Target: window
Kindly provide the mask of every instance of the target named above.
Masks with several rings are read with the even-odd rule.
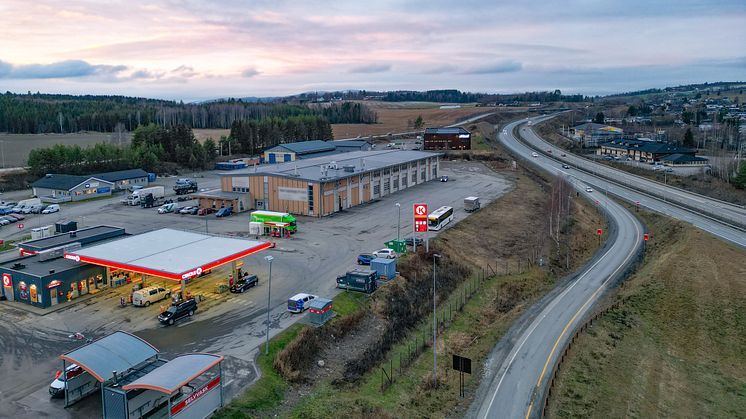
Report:
[[[404,176],[401,178],[402,188],[406,188],[407,186],[407,176]]]
[[[413,171],[411,176],[412,180],[412,183],[415,184],[416,184],[417,179],[417,175],[416,171]]]
[[[313,185],[308,185],[308,208],[309,212],[315,211],[314,210],[314,202]]]
[[[425,181],[426,177],[426,173],[424,167],[423,170],[421,172],[421,181]]]
[[[380,185],[376,184],[373,188],[373,193],[374,195],[378,195],[380,192]]]
[[[388,169],[384,169],[383,174],[385,175],[389,175],[390,173],[390,169],[386,168]]]
[[[384,193],[389,193],[390,188],[390,184],[388,180],[384,182]]]
[[[399,181],[398,177],[393,179],[393,189],[398,190],[399,186]]]

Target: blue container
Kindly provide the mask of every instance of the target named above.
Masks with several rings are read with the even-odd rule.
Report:
[[[392,259],[376,258],[371,261],[370,265],[370,269],[376,271],[382,279],[386,279],[389,280],[395,278],[396,274],[396,259]]]
[[[156,173],[148,173],[148,182],[153,182],[155,181],[157,176]]]

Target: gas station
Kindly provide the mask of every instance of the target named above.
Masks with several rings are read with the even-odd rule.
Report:
[[[151,278],[160,278],[178,282],[180,286],[178,292],[181,299],[188,298],[187,283],[209,273],[212,269],[231,263],[232,278],[237,278],[241,263],[241,259],[271,247],[272,243],[212,235],[164,228],[124,238],[65,252],[64,258],[71,260],[105,267],[107,279],[114,284],[126,277],[126,283],[144,283]]]

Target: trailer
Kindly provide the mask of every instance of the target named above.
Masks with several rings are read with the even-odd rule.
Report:
[[[356,269],[348,272],[342,276],[338,276],[336,280],[338,288],[369,293],[369,294],[373,292],[377,289],[377,284],[379,277],[378,272],[367,269]]]
[[[144,197],[149,194],[153,196],[154,202],[165,197],[165,188],[162,186],[151,186],[153,187],[144,188],[133,191],[126,199],[121,202],[127,205],[134,206],[141,205]]]

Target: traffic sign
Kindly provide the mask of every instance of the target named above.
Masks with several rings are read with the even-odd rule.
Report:
[[[599,235],[599,236],[603,234],[603,230],[599,228],[598,230],[597,228],[597,235]]]
[[[414,225],[414,232],[427,232],[427,214],[428,216],[427,204],[420,203],[413,205]]]
[[[644,239],[644,241],[648,241],[649,239],[649,234],[645,233],[643,237]]]
[[[19,224],[17,225],[19,229],[23,229],[24,228],[24,224],[20,223],[22,224]]]
[[[3,273],[2,276],[2,278],[3,286],[8,288],[12,286],[11,275],[7,273]]]

